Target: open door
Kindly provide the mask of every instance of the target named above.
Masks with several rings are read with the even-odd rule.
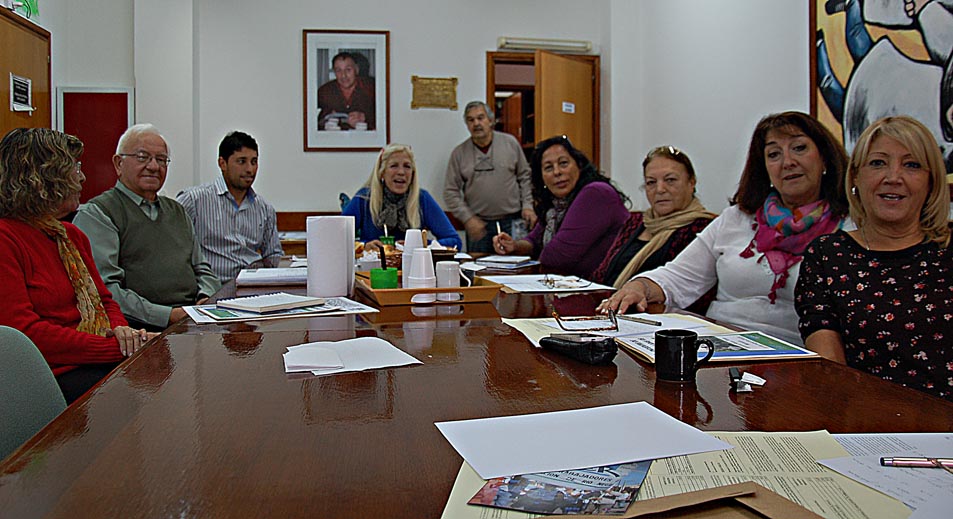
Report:
[[[556,135],[567,135],[575,147],[581,150],[589,157],[598,164],[599,156],[598,122],[599,60],[590,56],[586,59],[537,50],[535,56],[535,134],[537,142]]]

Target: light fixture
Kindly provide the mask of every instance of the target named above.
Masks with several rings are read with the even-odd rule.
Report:
[[[502,36],[497,39],[498,48],[508,50],[547,50],[572,53],[587,53],[592,51],[592,45],[591,41],[556,39],[529,38]]]

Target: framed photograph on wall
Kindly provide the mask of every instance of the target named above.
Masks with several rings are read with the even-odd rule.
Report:
[[[389,142],[389,31],[367,31],[313,30],[305,29],[303,35],[304,151],[377,151]]]
[[[851,152],[862,131],[874,121],[889,115],[910,115],[930,129],[943,151],[948,171],[953,170],[953,61],[948,37],[953,29],[953,10],[942,2],[905,2],[901,0],[811,0],[809,13],[810,23],[811,112],[835,134],[840,137],[847,151]]]

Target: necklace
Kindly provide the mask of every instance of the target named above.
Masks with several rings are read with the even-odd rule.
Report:
[[[860,228],[864,241],[866,250],[870,250],[869,242],[866,236],[865,229],[865,225]]]

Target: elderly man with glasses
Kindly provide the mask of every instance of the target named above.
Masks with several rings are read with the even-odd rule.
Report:
[[[116,186],[82,205],[73,222],[89,236],[96,265],[103,279],[131,326],[159,331],[186,316],[182,306],[202,303],[220,287],[219,281],[204,257],[189,217],[183,207],[173,199],[158,195],[165,181],[170,162],[168,145],[156,128],[149,124],[139,124],[129,128],[120,138],[113,163],[119,177]]]
[[[466,105],[463,117],[471,137],[453,149],[446,172],[444,199],[447,207],[457,219],[464,223],[467,234],[467,244],[469,252],[493,252],[492,236],[499,230],[508,234],[523,237],[526,233],[512,228],[524,222],[526,231],[536,224],[536,215],[533,209],[532,189],[529,166],[520,144],[512,135],[494,131],[493,126],[495,120],[493,111],[482,101],[472,101]]]

